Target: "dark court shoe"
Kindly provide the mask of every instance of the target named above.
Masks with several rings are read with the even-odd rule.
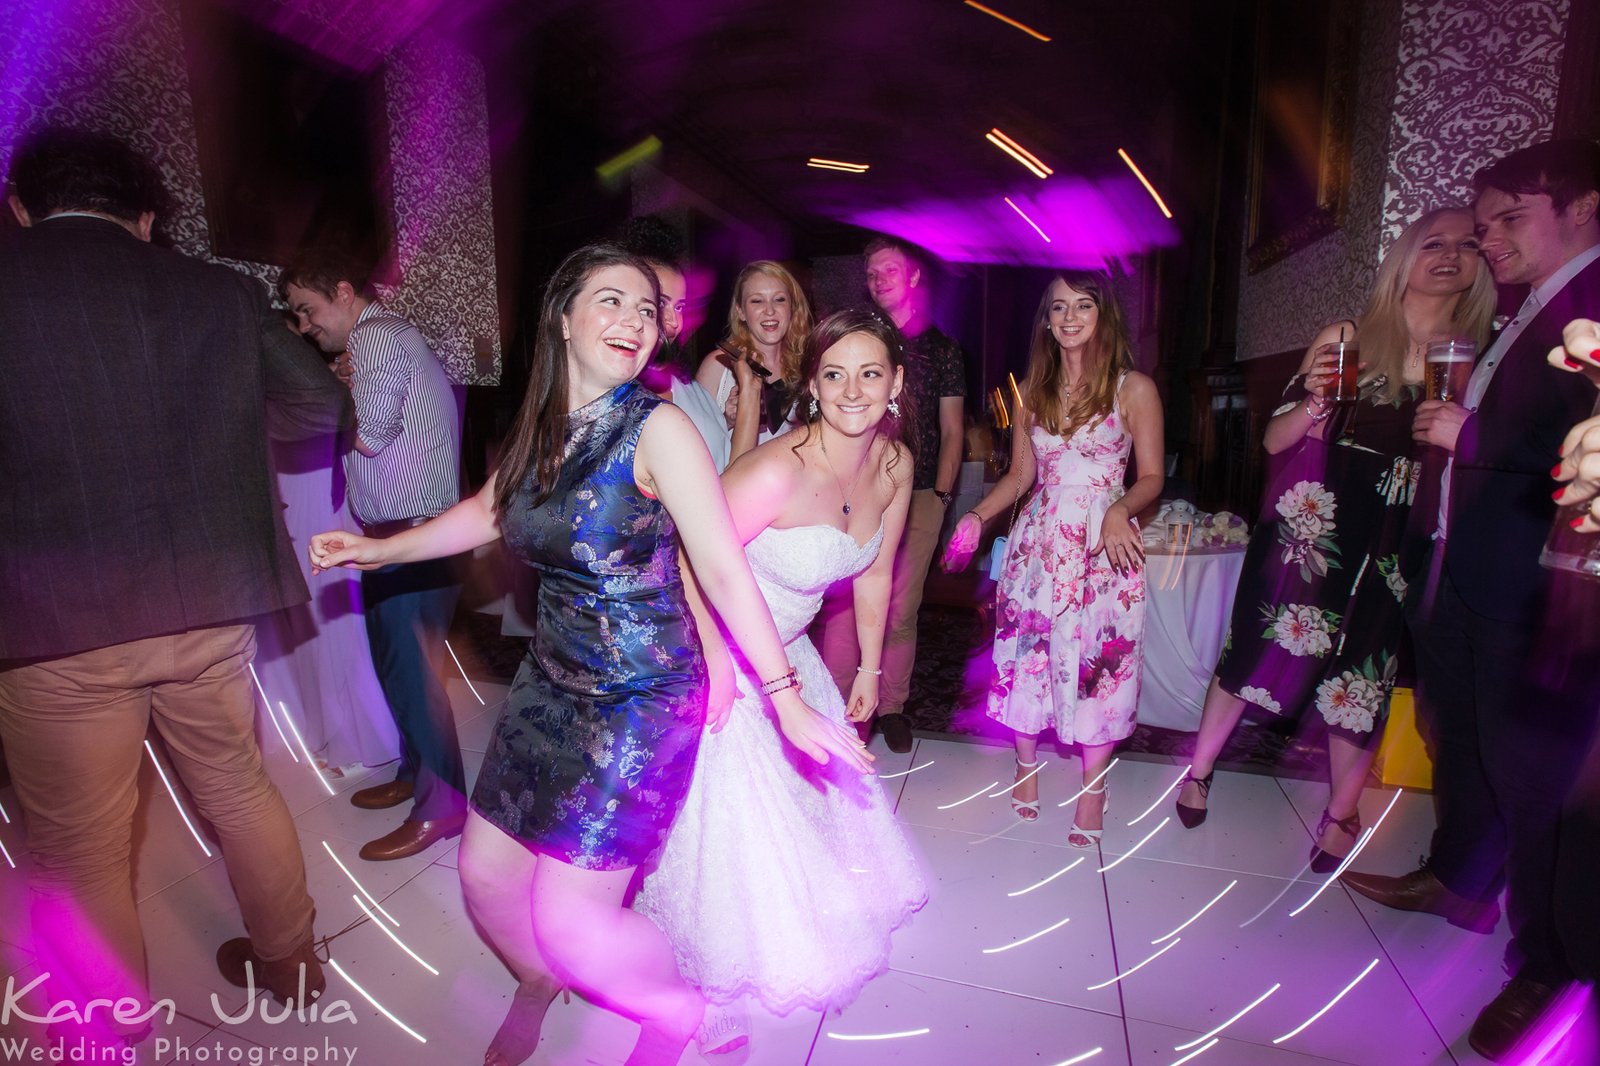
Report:
[[[304,1008],[315,1002],[325,991],[325,977],[311,942],[307,942],[287,959],[263,962],[256,953],[248,936],[225,941],[216,952],[216,962],[221,975],[236,987],[263,989],[282,1002]]]
[[[909,753],[912,747],[913,739],[911,727],[902,711],[878,716],[876,720],[878,729],[890,751],[896,753]]]
[[[1354,839],[1359,839],[1363,828],[1360,821],[1359,810],[1344,819],[1334,819],[1329,811],[1325,808],[1316,830],[1315,836],[1319,842],[1329,827],[1336,827]],[[1336,855],[1324,850],[1319,844],[1312,847],[1310,855],[1310,869],[1317,874],[1329,874],[1334,872],[1349,854]]]
[[[1458,895],[1443,884],[1424,864],[1419,869],[1398,877],[1348,872],[1341,876],[1340,881],[1356,892],[1381,904],[1395,909],[1433,914],[1445,918],[1450,924],[1480,934],[1491,933],[1499,918],[1499,907],[1496,901],[1480,902]]]
[[[1533,1028],[1557,994],[1557,990],[1535,981],[1518,977],[1507,982],[1497,996],[1479,1014],[1469,1033],[1468,1043],[1475,1052],[1494,1062],[1510,1062],[1518,1044]]]
[[[378,810],[391,808],[412,799],[414,792],[414,781],[407,779],[394,781],[361,789],[351,794],[350,801],[353,806],[364,809]]]
[[[1206,820],[1208,809],[1204,807],[1192,807],[1176,801],[1176,813],[1182,825],[1187,829],[1196,828]],[[1199,787],[1202,799],[1207,799],[1213,782],[1215,769],[1203,777],[1194,777],[1190,771],[1186,773],[1180,785],[1180,795],[1183,784],[1192,782]]]
[[[390,833],[366,844],[359,851],[359,857],[367,861],[389,861],[408,857],[419,853],[436,842],[460,834],[464,828],[465,814],[443,819],[423,821],[407,820]]]

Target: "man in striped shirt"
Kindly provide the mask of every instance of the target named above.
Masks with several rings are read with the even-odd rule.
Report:
[[[279,288],[307,338],[329,353],[350,352],[357,428],[344,465],[350,508],[368,536],[386,536],[428,520],[456,503],[459,497],[460,415],[450,382],[417,327],[385,308],[369,294],[367,272],[350,257],[333,250],[308,251],[283,272]],[[464,773],[454,720],[437,668],[461,587],[454,559],[392,565],[361,575],[365,617],[377,674],[404,742],[400,768],[394,781],[354,792],[350,802],[365,809],[385,809],[413,799],[412,812],[399,828],[361,848],[360,857],[372,861],[404,858],[462,830],[466,807]]]

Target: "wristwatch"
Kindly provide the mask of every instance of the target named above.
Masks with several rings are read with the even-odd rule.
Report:
[[[954,499],[954,493],[949,491],[944,491],[933,489],[934,494],[939,500],[943,506],[948,507]]]

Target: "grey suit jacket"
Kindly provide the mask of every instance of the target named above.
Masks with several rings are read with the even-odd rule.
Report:
[[[126,641],[236,621],[305,601],[309,596],[283,523],[267,461],[267,434],[293,440],[333,431],[350,420],[349,394],[271,309],[262,284],[225,267],[207,264],[143,242],[113,222],[91,217],[64,217],[0,235],[0,663],[56,657]]]

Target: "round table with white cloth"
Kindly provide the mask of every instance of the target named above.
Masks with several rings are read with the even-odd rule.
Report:
[[[1147,608],[1143,648],[1144,657],[1137,720],[1144,725],[1191,732],[1198,728],[1205,695],[1228,631],[1235,591],[1245,555],[1244,544],[1191,547],[1185,552],[1169,554],[1167,548],[1147,548],[1146,575]]]

